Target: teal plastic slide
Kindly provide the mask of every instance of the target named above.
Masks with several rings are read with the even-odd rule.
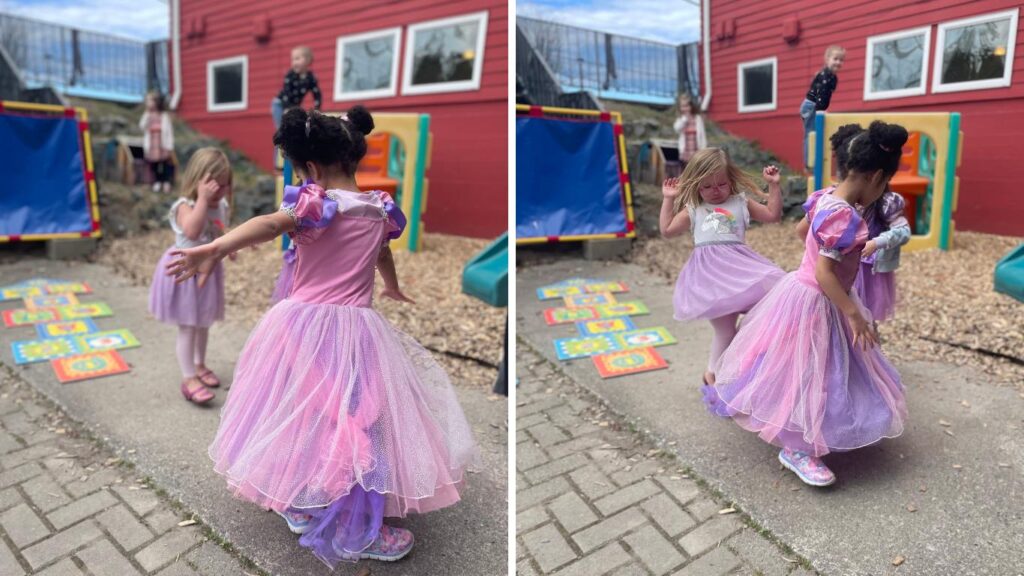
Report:
[[[494,307],[506,307],[508,302],[508,238],[506,232],[477,254],[463,267],[462,288],[463,292],[481,300]]]
[[[1024,244],[1022,244],[1001,259],[996,265],[994,275],[994,283],[996,291],[1010,296],[1024,303]]]

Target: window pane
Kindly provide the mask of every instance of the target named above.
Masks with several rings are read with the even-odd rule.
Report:
[[[342,84],[341,88],[342,92],[364,91],[390,88],[392,81],[391,77],[394,55],[394,37],[390,35],[383,37],[344,43],[343,58]]]
[[[214,104],[221,104],[240,103],[242,100],[242,63],[223,65],[214,68]]]
[[[952,83],[1001,78],[1004,74],[1006,64],[1005,59],[1009,34],[1009,19],[946,29],[943,51],[942,83]]]
[[[414,58],[412,84],[415,85],[472,80],[479,25],[477,21],[417,30],[415,34],[414,43]]]
[[[923,61],[925,48],[924,44],[925,40],[924,34],[873,43],[871,90],[873,92],[904,89],[921,87],[923,79]]]
[[[773,66],[771,63],[762,65],[745,68],[743,72],[744,86],[744,106],[750,106],[764,104],[772,104]]]

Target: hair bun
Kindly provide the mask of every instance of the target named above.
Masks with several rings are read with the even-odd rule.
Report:
[[[888,124],[884,122],[875,120],[870,126],[868,135],[871,142],[880,146],[885,151],[901,150],[908,138],[908,131],[903,127],[896,124]]]
[[[348,121],[362,134],[367,135],[371,133],[375,126],[373,119],[369,111],[363,105],[357,105],[348,110],[347,115]]]
[[[840,126],[834,134],[830,138],[830,140],[833,150],[838,150],[848,143],[849,139],[863,131],[861,124],[845,124],[847,125]]]

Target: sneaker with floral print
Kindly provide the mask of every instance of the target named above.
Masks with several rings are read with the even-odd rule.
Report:
[[[836,479],[835,475],[823,462],[820,458],[811,456],[804,452],[784,448],[780,452],[778,458],[783,465],[792,471],[805,483],[812,486],[827,486],[833,484]]]
[[[275,511],[278,515],[285,519],[290,531],[295,534],[304,534],[311,526],[311,515],[288,508],[283,512]]]
[[[335,552],[344,558],[352,560],[369,559],[388,562],[400,560],[413,549],[414,539],[412,531],[383,524],[377,537],[371,545],[359,553],[353,554],[335,548]]]

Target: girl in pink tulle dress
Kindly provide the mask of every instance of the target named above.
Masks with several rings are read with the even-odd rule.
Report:
[[[877,338],[870,324],[871,317],[852,289],[860,264],[860,256],[868,237],[868,228],[855,206],[870,206],[881,197],[898,166],[901,149],[908,136],[903,127],[876,122],[849,142],[848,176],[836,187],[811,196],[805,205],[810,231],[805,237],[805,255],[798,270],[787,275],[748,313],[740,330],[719,362],[717,385],[704,387],[705,400],[712,412],[732,418],[739,426],[757,433],[761,439],[782,448],[778,459],[804,482],[818,487],[832,484],[836,477],[820,458],[829,452],[854,450],[902,433],[907,415],[903,387],[897,372],[877,347]]]
[[[297,108],[287,111],[273,141],[312,183],[287,189],[280,213],[254,218],[209,245],[176,252],[177,259],[167,270],[181,280],[197,274],[203,279],[226,253],[289,233],[297,246],[287,294],[263,316],[243,348],[216,437],[208,450],[216,469],[238,496],[283,515],[292,531],[302,534],[299,542],[328,565],[365,558],[392,561],[404,557],[413,547],[410,531],[383,523],[382,519],[435,510],[458,502],[466,471],[478,463],[478,450],[447,375],[426,350],[392,326],[371,307],[376,265],[384,281],[383,296],[408,301],[400,290],[387,241],[399,235],[405,219],[386,192],[359,192],[354,179],[357,164],[366,152],[365,136],[374,128],[370,114],[359,105],[341,119]]]
[[[736,335],[738,317],[752,308],[784,274],[780,268],[750,248],[745,242],[745,230],[751,219],[763,222],[780,221],[782,208],[779,169],[774,166],[764,167],[763,174],[769,188],[767,207],[745,196],[744,190],[762,195],[756,183],[731,163],[726,150],[718,148],[705,148],[695,153],[686,166],[681,177],[666,180],[663,186],[663,201],[659,221],[662,237],[669,238],[682,235],[688,230],[693,234],[695,247],[677,279],[673,299],[676,319],[682,321],[709,319],[714,331],[708,365],[704,377],[705,385],[715,381],[715,367],[721,354]]]

